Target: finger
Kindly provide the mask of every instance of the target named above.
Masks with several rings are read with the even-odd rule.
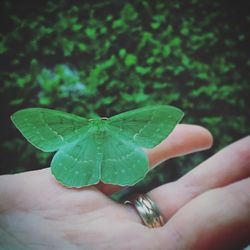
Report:
[[[158,205],[161,211],[163,211],[165,218],[169,218],[181,207],[195,197],[204,192],[210,189],[223,186],[250,176],[250,136],[249,136],[228,146],[201,164],[179,180],[175,182],[166,184],[152,190],[149,194]]]
[[[168,159],[174,157],[206,149],[211,147],[213,139],[211,133],[206,129],[200,126],[195,125],[179,124],[169,136],[158,145],[152,149],[146,150],[149,159],[150,167],[157,165],[163,161]]]
[[[248,178],[221,188],[208,191],[199,196],[180,209],[162,229],[159,234],[161,235],[162,240],[166,245],[171,244],[172,249],[226,249],[240,249],[250,243],[249,233],[250,229],[250,178]]]
[[[147,149],[146,152],[148,156],[149,160],[149,164],[151,168],[158,164],[164,160],[177,156],[186,154],[208,148],[212,145],[212,136],[208,130],[202,127],[195,125],[189,125],[181,124],[177,125],[173,132],[162,142],[153,149]],[[118,187],[120,186],[106,184],[102,183],[98,183],[96,186],[99,190],[108,195],[122,188]]]
[[[236,142],[225,148],[211,158],[201,164],[194,169],[181,179],[181,182],[185,183],[185,185],[190,185],[198,187],[203,190],[214,187],[226,185],[246,177],[250,176],[250,135]]]

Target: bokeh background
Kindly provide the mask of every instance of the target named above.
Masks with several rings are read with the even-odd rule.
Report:
[[[1,158],[0,173],[14,173],[48,167],[52,154],[44,153],[31,146],[14,127],[9,118],[14,111],[29,107],[41,107],[57,109],[75,113],[84,117],[91,117],[95,115],[108,116],[147,105],[158,104],[167,104],[177,106],[186,113],[182,123],[194,123],[207,127],[214,135],[214,146],[210,150],[175,159],[161,165],[150,175],[151,181],[161,183],[177,178],[226,145],[244,136],[249,133],[250,55],[250,1],[214,1],[208,0],[172,1],[117,1],[113,0],[93,1],[69,1],[65,0],[53,1],[9,1],[5,0],[0,2],[0,120]]]

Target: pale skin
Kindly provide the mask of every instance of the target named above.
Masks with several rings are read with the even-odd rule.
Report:
[[[160,186],[148,193],[158,206],[167,223],[162,228],[150,229],[143,225],[137,213],[131,206],[116,203],[107,196],[119,187],[101,184],[76,190],[66,188],[57,183],[48,169],[12,175],[0,176],[0,249],[23,249],[27,250],[48,249],[154,249],[178,250],[185,249],[239,249],[250,242],[250,136],[232,144],[201,164],[177,181]],[[178,125],[172,134],[154,149],[147,151],[151,168],[163,160],[208,148],[212,145],[212,138],[210,133],[202,127],[191,125]]]

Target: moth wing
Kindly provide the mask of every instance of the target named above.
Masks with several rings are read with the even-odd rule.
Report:
[[[109,183],[121,185],[132,185],[134,184],[144,177],[148,170],[148,160],[147,156],[143,150],[122,134],[118,134],[113,131],[105,138],[103,146],[103,155],[101,167],[101,180],[106,183]]]
[[[51,169],[52,173],[59,182],[68,187],[80,187],[98,183],[100,179],[100,173],[102,154],[102,149],[97,143],[92,136],[88,135],[75,142],[67,145],[59,150],[55,155],[52,160],[51,165]]]
[[[89,123],[87,119],[71,114],[65,112],[48,109],[40,108],[30,108],[18,111],[11,116],[11,119],[15,125],[20,131],[27,140],[36,147],[43,151],[48,152],[52,152],[57,150],[61,147],[69,143],[75,139],[87,129]]]
[[[167,137],[172,131],[176,125],[183,117],[183,112],[179,109],[171,106],[165,105],[156,105],[154,106],[150,106],[122,113],[114,116],[109,119],[109,125],[113,127],[114,131],[116,129],[119,133],[124,135],[138,145],[147,148],[151,148],[157,145]]]

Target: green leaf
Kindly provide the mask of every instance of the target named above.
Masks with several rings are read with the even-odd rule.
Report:
[[[40,105],[49,106],[47,105],[51,104],[51,100],[52,102],[51,98],[47,97],[49,96],[39,95],[39,100],[38,101]]]
[[[102,34],[106,34],[108,30],[107,29],[104,25],[102,28],[101,26],[100,33]]]
[[[84,43],[80,43],[77,45],[80,51],[82,51],[82,52],[87,50],[87,45]]]
[[[23,103],[24,99],[25,98],[20,98],[12,100],[9,104],[12,106],[19,105]]]
[[[179,109],[170,106],[156,105],[130,111],[105,119],[97,118],[88,120],[75,115],[59,111],[39,108],[32,108],[19,111],[13,114],[11,118],[15,125],[29,142],[38,148],[46,152],[58,151],[53,158],[51,165],[52,173],[59,182],[68,187],[79,187],[96,184],[100,181],[118,185],[133,185],[144,177],[148,170],[148,159],[146,154],[142,148],[151,148],[155,146],[168,136],[182,117],[183,113]]]
[[[22,88],[26,85],[27,81],[26,83],[26,79],[22,78],[19,78],[17,81],[18,86]]]
[[[75,24],[72,26],[72,30],[74,31],[78,31],[84,26],[80,24]]]
[[[182,64],[186,66],[189,66],[190,62],[189,58],[185,55],[183,55],[182,58]]]
[[[146,60],[147,64],[152,64],[156,62],[157,60],[153,57],[151,57]]]
[[[173,46],[179,46],[181,43],[181,39],[178,37],[176,37],[174,38],[170,41],[170,44]]]
[[[112,25],[112,28],[115,29],[122,27],[124,24],[125,26],[125,23],[123,19],[117,19],[116,21],[115,19]]]
[[[137,66],[136,68],[136,72],[138,72],[138,73],[143,75],[149,73],[151,69],[152,68],[148,67]]]
[[[161,24],[158,22],[153,22],[152,24],[151,22],[151,27],[154,29],[158,29],[159,28]]]
[[[6,43],[5,45],[5,40],[1,40],[3,41],[0,40],[0,55],[1,54],[5,53],[8,49],[7,48]]]
[[[170,55],[171,51],[171,49],[169,45],[165,45],[163,48],[163,54],[166,58],[167,57]]]
[[[119,56],[122,58],[124,58],[126,54],[126,49],[123,48],[119,50]]]
[[[189,28],[187,27],[183,27],[180,31],[181,34],[187,36],[189,33]]]
[[[93,28],[87,28],[85,31],[87,36],[92,39],[95,39],[96,37],[96,30]]]
[[[137,59],[136,55],[132,54],[127,54],[125,58],[125,65],[128,67],[135,65],[137,63]]]

